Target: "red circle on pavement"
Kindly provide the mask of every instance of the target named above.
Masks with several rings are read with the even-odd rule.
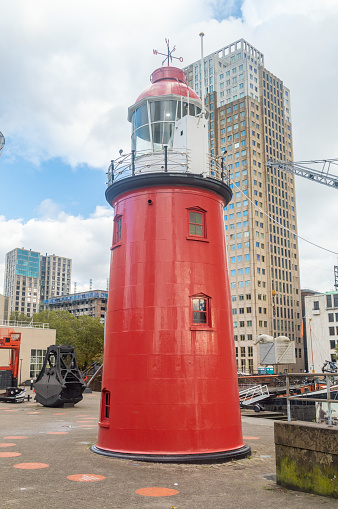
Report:
[[[64,432],[48,432],[45,434],[54,435],[60,435],[67,434],[70,432],[66,431],[62,431]]]
[[[91,482],[98,481],[106,479],[107,478],[101,475],[91,474],[75,474],[77,475],[73,475],[67,476],[67,479],[74,481],[85,482]]]
[[[13,443],[0,443],[0,448],[3,447],[7,447],[14,446],[17,444]]]
[[[135,493],[141,495],[146,496],[157,497],[170,496],[175,495],[179,493],[177,490],[160,487],[147,487],[149,488],[144,488],[136,490]]]
[[[18,464],[14,465],[13,464],[14,468],[25,469],[39,469],[46,468],[50,466],[49,464],[41,463],[22,463]]]
[[[0,458],[3,457],[14,457],[22,455],[20,454],[22,453],[14,452],[0,452]]]

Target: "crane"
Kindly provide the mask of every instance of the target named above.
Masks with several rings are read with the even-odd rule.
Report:
[[[338,189],[338,176],[334,175],[330,172],[331,167],[338,166],[338,158],[334,159],[330,159],[306,161],[291,162],[283,161],[276,161],[270,160],[264,165],[268,167],[274,168],[300,176],[333,188]],[[338,266],[334,265],[334,279],[335,281],[334,286],[337,291],[338,289]],[[321,169],[312,168],[311,165],[315,165],[320,166]]]
[[[278,161],[267,161],[265,166],[285,171],[314,181],[333,188],[338,189],[338,176],[331,173],[329,173],[331,169],[338,165],[338,159],[327,159],[323,160],[301,161],[296,162]],[[314,169],[311,165],[316,167]]]

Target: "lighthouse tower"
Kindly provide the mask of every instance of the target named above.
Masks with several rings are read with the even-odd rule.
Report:
[[[251,449],[243,443],[240,414],[223,214],[224,207],[231,201],[232,193],[223,176],[223,171],[207,153],[207,119],[200,99],[186,83],[183,71],[174,67],[166,66],[153,71],[150,85],[129,109],[128,118],[132,126],[132,152],[111,163],[106,198],[115,211],[111,261],[98,441],[91,450],[108,456],[158,462],[206,462],[245,457]]]

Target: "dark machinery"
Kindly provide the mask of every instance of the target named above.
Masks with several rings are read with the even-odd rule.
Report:
[[[51,407],[57,407],[65,405],[74,405],[83,399],[82,394],[86,386],[79,371],[73,346],[53,345],[48,347],[43,366],[34,384],[34,387],[36,395],[35,399],[44,406]]]

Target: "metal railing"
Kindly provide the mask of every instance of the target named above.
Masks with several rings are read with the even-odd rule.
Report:
[[[192,168],[191,153],[190,149],[174,149],[164,146],[162,149],[154,151],[136,151],[134,150],[130,153],[121,155],[118,159],[112,160],[107,173],[108,177],[107,184],[109,186],[115,182],[122,179],[139,175],[157,172],[184,173],[199,174]],[[223,157],[211,157],[208,153],[207,158],[206,170],[201,174],[204,177],[211,177],[229,184],[230,179],[230,175],[224,166]]]
[[[268,385],[255,385],[239,392],[239,395],[240,403],[245,406],[246,405],[250,405],[254,403],[262,400],[269,397],[269,390],[267,386]]]
[[[328,404],[328,426],[332,426],[332,410],[331,406],[332,402],[336,402],[338,405],[338,399],[331,399],[331,389],[334,389],[338,391],[338,375],[331,373],[286,373],[286,387],[287,409],[287,416],[289,423],[291,420],[291,401],[325,402]],[[314,378],[315,383],[315,391],[306,393],[308,396],[302,395],[290,395],[290,378],[296,377],[306,379]],[[326,390],[326,398],[318,398],[310,396],[310,394],[318,394],[319,390],[323,395]],[[320,389],[320,385],[326,385],[326,389]],[[317,384],[318,386],[318,390],[316,390]]]
[[[49,323],[36,322],[30,321],[30,322],[11,320],[3,320],[0,322],[0,326],[9,327],[17,327],[32,328],[36,328],[49,329]]]

